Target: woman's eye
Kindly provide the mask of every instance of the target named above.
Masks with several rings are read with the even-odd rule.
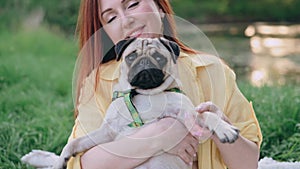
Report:
[[[139,1],[133,1],[135,2],[130,2],[127,7],[129,9],[134,7],[138,5],[139,3]]]
[[[111,23],[116,17],[115,15],[114,17],[112,17],[109,19],[108,19],[107,23]]]

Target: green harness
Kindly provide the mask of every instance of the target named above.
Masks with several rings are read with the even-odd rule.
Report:
[[[134,121],[129,124],[127,125],[130,127],[139,127],[144,125],[144,123],[141,118],[136,108],[132,102],[132,98],[136,95],[139,94],[133,89],[125,91],[117,91],[113,92],[113,95],[112,99],[113,101],[118,98],[123,97],[124,99],[124,101]],[[168,92],[171,92],[184,93],[178,88],[172,88],[164,91]]]

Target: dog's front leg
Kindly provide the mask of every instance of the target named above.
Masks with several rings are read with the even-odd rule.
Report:
[[[239,130],[235,127],[226,122],[219,116],[215,113],[211,112],[203,112],[200,117],[202,120],[203,125],[208,128],[211,132],[215,133],[222,143],[232,143],[237,139],[239,134]]]
[[[75,155],[74,150],[73,146],[74,147],[77,147],[74,145],[77,145],[79,141],[80,137],[79,139],[76,139],[66,144],[62,151],[61,155],[60,155],[58,160],[54,167],[52,168],[57,169],[61,169],[66,168],[68,160],[69,160],[71,156]]]
[[[109,130],[110,128],[107,123],[103,123],[100,128],[87,134],[88,135],[73,140],[66,144],[66,145],[63,149],[58,161],[54,167],[54,169],[61,169],[66,168],[67,163],[70,158],[81,152],[83,152],[97,145],[105,143],[113,140],[113,135],[112,131]]]

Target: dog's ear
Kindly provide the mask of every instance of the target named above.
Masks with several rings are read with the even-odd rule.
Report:
[[[176,42],[171,41],[164,38],[159,38],[160,42],[167,48],[167,50],[171,53],[173,62],[176,64],[176,60],[177,60],[180,54],[180,48]]]
[[[101,62],[102,64],[105,63],[106,63],[112,60],[116,59],[116,54],[114,48],[114,46],[110,48],[103,58]]]
[[[179,45],[175,42],[171,41],[169,41],[170,46],[172,49],[176,57],[176,61],[179,56],[180,54],[180,49]]]
[[[123,53],[127,46],[135,40],[137,38],[131,38],[129,39],[125,39],[120,41],[116,44],[114,50],[115,48],[115,52],[117,56],[116,58],[118,62],[120,60]]]

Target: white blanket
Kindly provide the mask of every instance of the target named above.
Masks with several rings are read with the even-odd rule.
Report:
[[[271,158],[267,157],[265,157],[259,161],[258,165],[258,169],[300,169],[300,162],[280,162],[276,161]]]

